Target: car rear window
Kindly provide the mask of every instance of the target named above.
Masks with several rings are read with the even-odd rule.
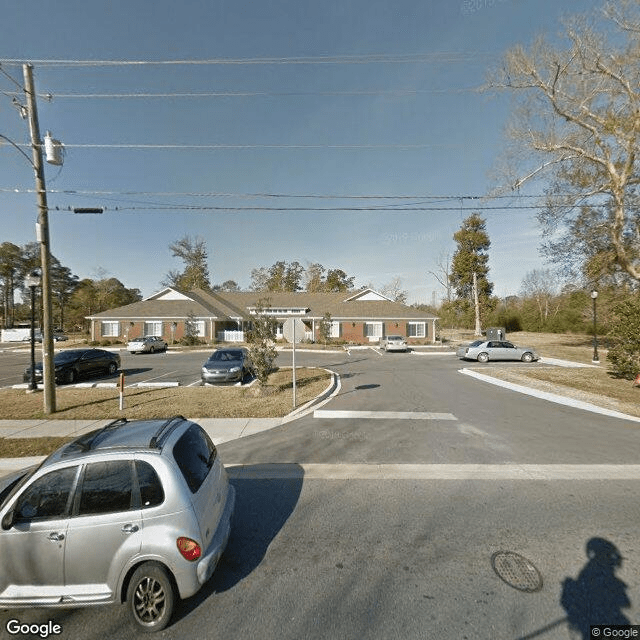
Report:
[[[192,493],[196,493],[206,478],[212,466],[217,454],[216,448],[204,430],[199,426],[194,424],[182,435],[173,448],[173,455]]]

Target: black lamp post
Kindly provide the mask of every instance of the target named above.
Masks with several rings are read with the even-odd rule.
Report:
[[[592,362],[595,363],[599,363],[598,350],[597,336],[596,323],[596,300],[598,296],[598,291],[594,289],[591,293],[591,297],[593,301],[593,338],[594,350]]]
[[[30,371],[30,380],[28,388],[28,392],[33,392],[38,389],[35,376],[35,288],[40,285],[40,274],[36,271],[32,271],[27,276],[25,280],[25,284],[30,290],[31,318],[30,343],[31,366]]]

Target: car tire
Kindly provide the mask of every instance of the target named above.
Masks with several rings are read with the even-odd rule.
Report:
[[[116,363],[113,362],[109,364],[107,369],[108,375],[114,375],[116,372],[118,368],[116,364]]]
[[[165,628],[170,621],[173,611],[175,599],[174,587],[168,571],[161,565],[155,562],[146,562],[135,570],[132,576],[127,589],[127,603],[131,617],[138,629],[147,632],[156,632]]]
[[[149,351],[150,354],[154,354],[155,352],[155,348],[152,346]]]
[[[489,354],[485,352],[483,352],[477,355],[477,361],[481,363],[485,363],[489,361]]]
[[[68,384],[72,384],[76,382],[78,377],[77,373],[74,369],[70,369],[64,373],[63,379],[64,383]]]
[[[534,359],[533,354],[529,352],[526,352],[522,355],[521,360],[522,362],[529,363],[533,361]]]

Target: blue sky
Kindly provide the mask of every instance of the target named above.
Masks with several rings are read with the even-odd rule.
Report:
[[[48,130],[66,146],[64,167],[46,166],[50,215],[52,253],[81,278],[108,275],[151,296],[169,271],[182,268],[167,246],[187,234],[207,241],[211,281],[236,280],[243,288],[249,286],[251,269],[283,260],[343,269],[360,284],[380,286],[399,276],[411,302],[428,302],[444,293],[431,272],[443,257],[456,251],[452,236],[475,206],[526,205],[531,200],[476,201],[497,185],[489,173],[500,157],[511,99],[473,92],[506,49],[517,43],[528,44],[539,33],[557,34],[560,17],[600,5],[590,0],[215,0],[78,2],[25,0],[4,5],[0,54],[3,71],[22,84],[22,61],[33,62],[42,136]],[[525,273],[545,266],[539,254],[540,236],[532,209],[481,210],[491,240],[489,276],[499,297],[517,293]],[[0,144],[0,240],[22,245],[35,240],[36,202],[33,173],[24,157],[8,144]],[[0,133],[18,144],[28,143],[28,127],[11,103],[16,86],[0,73]],[[70,207],[106,207],[102,215],[76,215],[65,210]],[[116,61],[123,64],[71,64],[67,61]],[[543,185],[534,185],[520,195],[541,194]]]

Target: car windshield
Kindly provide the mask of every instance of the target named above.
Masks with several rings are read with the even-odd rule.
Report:
[[[481,345],[485,342],[482,340],[477,340],[469,344],[470,347],[476,347]]]
[[[8,501],[29,479],[39,467],[37,464],[36,466],[23,470],[16,475],[12,474],[0,479],[0,509],[2,509]]]
[[[223,351],[216,351],[209,357],[209,361],[236,361],[241,360],[243,355],[242,351],[238,350],[225,350]]]

